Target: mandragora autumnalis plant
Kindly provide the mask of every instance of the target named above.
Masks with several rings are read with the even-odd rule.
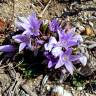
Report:
[[[83,44],[83,39],[81,35],[76,32],[76,28],[74,27],[72,27],[66,30],[66,28],[62,28],[62,27],[58,22],[56,19],[52,19],[49,23],[46,24],[47,27],[45,27],[45,25],[44,21],[37,18],[35,13],[34,12],[27,18],[21,17],[21,20],[19,17],[19,21],[16,22],[16,26],[19,31],[15,34],[11,36],[10,41],[11,42],[7,44],[0,45],[0,52],[6,53],[10,55],[12,52],[16,54],[18,53],[19,54],[24,53],[25,56],[27,54],[25,54],[26,52],[24,51],[30,51],[30,54],[32,53],[32,57],[30,56],[26,58],[31,58],[33,64],[34,63],[36,59],[38,64],[38,56],[43,58],[41,64],[42,65],[43,63],[45,67],[46,66],[48,62],[48,68],[50,69],[54,69],[56,70],[62,68],[60,67],[65,68],[72,76],[74,69],[74,62],[76,61],[81,62],[81,63],[84,67],[86,64],[87,63],[83,63],[82,60],[84,56],[83,55],[80,51],[78,45],[79,47],[82,42]],[[74,50],[77,49],[76,51]],[[85,58],[86,60],[86,57]]]

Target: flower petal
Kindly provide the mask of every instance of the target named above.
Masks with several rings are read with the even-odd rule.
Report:
[[[30,23],[28,22],[23,22],[25,23],[21,23],[20,26],[26,30],[26,29],[30,28]]]
[[[69,56],[72,54],[72,48],[68,48],[65,52],[66,55]]]
[[[75,27],[70,29],[65,33],[66,37],[66,40],[71,40],[73,36],[74,34],[75,36],[75,32],[76,28]]]
[[[58,30],[59,26],[59,24],[56,19],[54,19],[49,23],[49,27],[50,31],[55,32]]]
[[[14,35],[16,36],[12,36],[12,40],[13,38],[16,42],[20,43],[23,42],[22,35]]]
[[[80,59],[81,55],[70,55],[69,60],[71,61],[75,61]]]
[[[34,36],[39,36],[40,34],[40,30],[37,30],[40,28],[36,29],[34,30],[36,31],[33,31]]]
[[[40,27],[40,26],[42,22],[39,20],[37,18],[35,13],[31,13],[33,14],[31,15],[27,18],[28,19],[24,21],[27,21],[20,24],[22,25],[19,25],[25,29],[25,32],[22,34],[32,35],[36,36],[40,35],[40,29],[39,31]]]
[[[64,65],[64,63],[60,55],[58,62],[56,64],[55,69],[59,68]]]
[[[33,12],[32,15],[29,16],[28,19],[31,26],[34,30],[38,30],[37,29],[39,30],[41,23],[41,21],[37,19],[35,12]],[[34,34],[35,34],[35,33],[34,32]]]
[[[33,21],[35,22],[37,19],[36,14],[34,11],[28,18],[28,22],[29,20],[30,24],[34,22]]]
[[[33,34],[31,30],[27,30],[25,31],[21,34],[29,36],[33,35]]]
[[[31,43],[31,38],[29,42],[27,45],[27,46],[31,51],[33,48],[33,47]]]
[[[54,46],[57,42],[55,38],[56,37],[50,37],[49,42],[44,45],[45,50],[50,51],[51,51]]]
[[[53,65],[52,61],[49,61],[48,64],[48,68],[51,68]]]
[[[66,68],[70,73],[72,76],[74,68],[72,63],[70,61],[66,61],[65,63],[64,61],[64,64]]]
[[[59,56],[62,52],[62,47],[56,47],[52,49],[52,55],[56,56],[55,57]]]
[[[14,52],[15,51],[15,47],[11,45],[4,45],[0,46],[0,51],[3,52]]]
[[[55,37],[51,36],[49,40],[49,44],[57,44],[57,41]]]
[[[26,43],[21,43],[19,47],[19,52],[20,52],[26,47]]]
[[[29,43],[30,39],[28,35],[16,35],[12,37],[16,42],[20,43],[24,42]]]
[[[77,45],[78,43],[74,41],[69,41],[67,45],[69,46],[67,47],[71,47]]]
[[[47,52],[49,50],[48,45],[48,43],[44,44],[44,47]]]

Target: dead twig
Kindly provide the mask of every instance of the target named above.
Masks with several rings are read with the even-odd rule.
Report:
[[[42,6],[40,7],[44,8],[44,5],[40,2],[42,1],[38,0],[36,1]]]
[[[33,91],[31,90],[30,89],[26,84],[22,84],[24,85],[21,85],[21,87],[28,95],[33,96],[37,96],[35,92],[31,92]]]
[[[31,4],[31,6],[36,13],[38,13],[38,12],[35,5],[33,4]]]
[[[48,4],[47,4],[39,16],[40,17],[42,17],[45,12],[49,6],[51,2],[51,0],[49,0]]]
[[[91,40],[87,40],[83,42],[86,44],[96,44],[96,41],[91,41],[93,40],[89,41]]]
[[[13,69],[13,64],[10,63],[8,67],[9,76],[10,76],[12,80],[16,80],[16,72],[14,68]]]
[[[91,49],[96,48],[96,42],[95,44],[89,45],[88,48]]]
[[[4,65],[0,67],[0,69],[3,69],[9,66],[9,63],[8,65]]]

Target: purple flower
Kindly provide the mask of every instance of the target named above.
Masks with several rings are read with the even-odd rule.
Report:
[[[28,48],[28,49],[32,50],[31,40],[30,36],[24,35],[16,35],[12,37],[17,43],[20,43],[19,50],[19,52],[23,50],[24,48]]]
[[[58,46],[61,46],[65,48],[65,49],[69,49],[67,48],[74,46],[78,44],[76,38],[75,40],[76,36],[74,32],[74,29],[69,30],[66,34],[65,31],[66,30],[59,31],[58,29],[59,40],[58,44],[60,45]],[[75,35],[75,39],[74,37]]]
[[[79,60],[80,57],[82,56],[78,54],[77,55],[72,55],[72,49],[70,48],[68,50],[65,51],[66,52],[62,51],[61,49],[60,52],[57,50],[58,52],[57,52],[57,55],[59,53],[58,57],[54,57],[54,54],[51,53],[49,52],[45,52],[45,55],[47,58],[48,59],[48,68],[52,68],[53,66],[55,66],[55,69],[60,68],[60,67],[65,66],[66,69],[70,72],[70,74],[73,74],[73,71],[74,71],[74,66],[72,62],[77,60]],[[55,55],[56,56],[56,54]],[[54,50],[54,49],[53,49]],[[56,52],[55,53],[56,53]]]
[[[47,43],[45,43],[44,47],[46,51],[49,51],[49,53],[52,49],[57,43],[57,41],[55,37],[51,36],[49,39],[49,42]]]
[[[55,58],[54,57],[51,53],[47,52],[44,52],[44,54],[48,61],[48,68],[53,68],[51,67],[55,66],[58,60],[59,59]]]
[[[57,46],[53,48],[51,52],[54,57],[56,57],[60,56],[60,55],[62,52],[62,47]]]
[[[4,45],[0,46],[0,51],[3,52],[13,52],[17,49],[13,46],[11,45]]]
[[[67,36],[66,35],[63,35],[63,37],[60,38],[60,40],[58,42],[55,37],[53,37],[52,36],[49,38],[49,42],[48,43],[45,43],[44,47],[46,51],[48,51],[51,52],[55,57],[59,56],[59,54],[61,54],[63,48],[68,49],[70,47],[77,44],[78,43],[74,41],[73,37],[71,38],[71,37],[68,37],[69,35]],[[64,34],[67,34],[67,33],[64,33]],[[72,39],[72,40],[71,40]],[[72,41],[73,40],[73,41]]]
[[[49,27],[50,31],[55,32],[60,28],[59,23],[55,20],[57,19],[53,19],[49,24]]]
[[[72,62],[77,60],[81,61],[79,60],[82,60],[80,53],[76,54],[77,55],[72,55],[72,47],[77,45],[81,43],[77,43],[80,42],[83,40],[81,36],[81,35],[75,33],[75,28],[73,28],[71,29],[66,32],[65,31],[65,30],[60,31],[60,30],[57,31],[59,36],[59,41],[56,40],[56,38],[51,36],[49,39],[49,42],[47,43],[45,43],[44,48],[45,48],[45,52],[46,52],[48,53],[44,56],[46,56],[48,60],[48,68],[50,68],[54,66],[55,66],[55,69],[59,68],[63,66],[67,67],[65,68],[71,73],[69,74],[73,74],[74,67]],[[85,65],[86,61],[85,59],[85,63],[82,65]],[[65,51],[64,49],[65,47]]]
[[[51,52],[54,57],[58,57],[62,52],[62,48],[57,41],[56,38],[51,36],[49,39],[49,42],[44,45],[45,50]]]
[[[41,21],[37,19],[36,14],[34,12],[33,14],[29,16],[26,22],[22,23],[21,24],[21,25],[25,30],[23,34],[32,35],[32,36],[36,36],[40,35],[40,29]]]
[[[56,64],[55,69],[59,68],[64,65],[68,71],[72,74],[73,74],[74,67],[72,63],[72,61],[75,61],[79,59],[80,57],[80,55],[72,55],[72,49],[70,48],[64,52],[61,53],[63,54],[60,54],[58,62]]]
[[[57,41],[55,37],[53,37],[52,36],[49,38],[49,42],[44,45],[46,51],[52,51],[52,53],[56,51],[58,52],[63,49],[62,48],[65,48],[67,50],[69,48],[73,46],[78,45],[78,41],[82,39],[82,37],[80,35],[76,35],[74,32],[75,31],[75,28],[73,28],[73,29],[69,30],[69,32],[65,33],[65,30],[61,31],[58,30],[58,35],[59,35],[59,41]],[[58,48],[58,51],[57,51]],[[55,47],[56,47],[56,48]],[[54,48],[55,48],[55,49]],[[56,50],[55,49],[56,49]],[[53,51],[54,50],[54,51]]]

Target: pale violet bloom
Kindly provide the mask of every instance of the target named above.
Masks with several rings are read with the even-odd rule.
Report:
[[[76,29],[72,30],[74,29],[69,29],[71,30],[66,33],[65,30],[59,31],[58,29],[59,41],[58,42],[60,46],[64,47],[66,49],[70,48],[68,47],[76,46],[78,44],[77,40],[74,39],[74,35],[76,39],[77,36],[74,34],[74,30]]]
[[[64,52],[63,52],[60,54],[58,62],[56,64],[55,69],[62,67],[60,66],[65,66],[65,68],[71,73],[69,74],[73,74],[74,67],[72,63],[74,61],[78,60],[80,57],[80,55],[72,55],[72,49],[70,48],[68,49]]]
[[[56,31],[60,28],[59,24],[56,19],[54,19],[49,23],[49,27],[50,31],[54,32],[58,32]]]
[[[37,36],[40,35],[40,29],[41,21],[37,19],[39,18],[36,17],[36,15],[33,11],[32,15],[31,15],[26,19],[22,18],[24,19],[24,22],[19,23],[18,21],[17,24],[17,25],[23,28],[24,29],[26,30],[22,33],[25,34],[33,36]],[[22,21],[22,20],[21,19],[21,21]]]
[[[54,38],[56,37],[50,37],[49,42],[50,43],[46,43],[45,46],[45,50],[49,52],[51,52],[51,54],[49,53],[50,54],[47,53],[46,55],[49,61],[48,64],[48,68],[50,68],[54,66],[55,66],[56,69],[62,67],[60,66],[65,66],[68,71],[72,74],[73,74],[73,69],[74,71],[72,61],[74,61],[79,60],[80,56],[81,55],[72,55],[72,50],[73,49],[69,48],[64,52],[62,49],[63,46],[60,46],[60,42],[58,43],[56,39]]]
[[[62,48],[68,49],[69,48],[78,44],[76,40],[75,42],[73,38],[73,33],[63,33],[63,31],[59,31],[62,33],[59,33],[59,41],[57,41],[55,37],[51,36],[49,39],[49,42],[44,45],[45,50],[50,52],[51,50],[52,52],[52,53],[56,58],[61,52]]]
[[[57,45],[57,41],[55,37],[51,36],[49,39],[49,42],[47,43],[45,43],[44,47],[46,51],[51,51],[53,47]]]
[[[57,46],[53,48],[51,53],[53,53],[51,54],[55,57],[58,57],[62,52],[62,47]]]
[[[58,43],[55,37],[51,36],[49,40],[49,42],[44,45],[45,50],[51,52],[54,57],[56,57],[60,55],[62,51],[62,47],[58,45]]]
[[[44,55],[47,57],[48,61],[48,68],[52,68],[55,64],[56,66],[56,64],[58,60],[57,58],[53,58],[55,57],[49,52],[44,52]]]
[[[48,68],[56,67],[55,68],[55,69],[59,68],[63,66],[65,66],[65,68],[71,73],[69,74],[73,74],[74,69],[73,62],[74,61],[75,61],[79,60],[80,56],[79,54],[75,55],[72,55],[72,50],[70,47],[69,49],[65,51],[66,52],[59,50],[61,51],[59,55],[57,56],[59,57],[54,57],[53,54],[52,54],[48,52],[46,52],[45,56],[47,57],[48,61]]]
[[[63,30],[61,30],[57,29],[59,39],[58,42],[56,38],[52,36],[49,38],[49,42],[44,44],[45,51],[48,53],[44,56],[46,56],[48,60],[48,68],[56,67],[54,68],[56,69],[62,67],[66,66],[64,67],[71,73],[69,74],[73,74],[74,68],[73,62],[75,61],[79,61],[77,60],[81,61],[82,64],[84,65],[85,65],[86,61],[83,57],[80,53],[73,55],[72,52],[73,51],[72,47],[78,47],[78,45],[82,42],[83,42],[82,36],[78,34],[75,33],[76,28],[72,28],[68,30],[67,29],[67,33],[65,29]],[[82,59],[84,59],[85,61],[82,63]]]
[[[25,35],[21,34],[22,35],[16,35],[12,37],[17,43],[20,43],[19,48],[19,52],[23,50],[24,48],[28,48],[28,49],[32,50],[31,40],[30,36]]]

